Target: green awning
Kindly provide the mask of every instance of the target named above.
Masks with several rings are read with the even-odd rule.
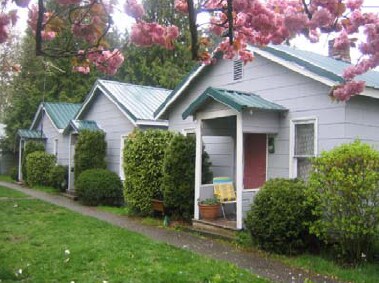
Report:
[[[71,120],[68,127],[65,129],[64,133],[66,133],[70,130],[77,133],[83,130],[96,131],[101,131],[100,127],[99,127],[95,121],[91,120]]]
[[[46,137],[42,131],[36,130],[23,129],[19,129],[17,133],[18,136],[23,139],[46,139]]]
[[[196,99],[189,105],[182,115],[183,119],[185,119],[189,116],[194,114],[201,106],[204,102],[211,98],[239,112],[246,108],[255,110],[268,111],[277,111],[282,112],[287,110],[286,108],[278,104],[269,101],[264,99],[256,94],[237,91],[231,90],[221,89],[209,87]]]

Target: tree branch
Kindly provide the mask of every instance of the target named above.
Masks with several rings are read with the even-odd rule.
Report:
[[[198,52],[199,48],[198,39],[197,20],[197,12],[195,11],[194,4],[193,0],[187,0],[188,9],[189,17],[189,27],[191,35],[191,43],[192,49],[191,47],[192,55],[192,59],[197,60],[198,58]]]
[[[43,0],[38,0],[38,15],[36,31],[36,56],[40,56],[43,55],[42,48],[42,35],[41,35],[43,27],[43,22],[45,10],[43,2]]]

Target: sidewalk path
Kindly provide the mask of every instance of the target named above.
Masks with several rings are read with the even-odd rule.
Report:
[[[35,198],[60,206],[87,216],[93,217],[123,228],[142,234],[152,239],[166,243],[176,247],[187,249],[199,254],[205,255],[215,259],[228,261],[242,268],[246,269],[259,276],[267,278],[275,282],[303,283],[305,278],[310,278],[312,282],[327,283],[342,282],[331,278],[316,274],[312,274],[303,270],[289,267],[280,262],[264,256],[258,253],[241,251],[225,243],[213,239],[201,237],[192,234],[188,232],[179,231],[144,225],[136,220],[126,216],[120,216],[99,210],[94,207],[88,207],[60,195],[55,195],[31,189],[14,184],[0,181],[0,186],[7,187],[24,193]]]

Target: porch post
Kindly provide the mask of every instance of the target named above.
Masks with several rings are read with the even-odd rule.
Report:
[[[243,223],[242,197],[243,185],[243,166],[244,161],[243,138],[242,115],[242,113],[238,113],[236,117],[236,150],[237,154],[236,155],[236,187],[237,195],[236,212],[236,216],[237,224],[236,222],[237,229],[242,229]]]
[[[22,137],[21,139],[20,137],[19,148],[19,160],[18,177],[18,181],[22,181],[23,180],[22,171],[22,153],[23,145],[22,147],[23,141]]]
[[[196,152],[195,173],[195,184],[194,215],[194,219],[199,220],[199,208],[197,203],[199,198],[200,198],[200,193],[202,170],[202,130],[201,132],[202,124],[202,119],[198,118],[197,120],[196,127]]]
[[[69,156],[68,165],[68,178],[67,191],[69,192],[71,189],[71,177],[72,179],[71,173],[72,175],[71,168],[71,147],[72,137],[72,133],[70,133],[69,136],[69,141],[68,145],[69,147],[68,152]]]

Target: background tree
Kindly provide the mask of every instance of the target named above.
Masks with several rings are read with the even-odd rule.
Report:
[[[126,82],[138,84],[163,87],[169,89],[173,89],[185,75],[197,62],[191,60],[190,41],[189,39],[190,35],[188,24],[188,17],[176,12],[174,5],[175,0],[143,0],[142,3],[145,9],[146,13],[144,17],[144,21],[155,22],[161,24],[178,26],[183,34],[174,42],[174,48],[169,50],[161,46],[152,46],[149,48],[141,48],[134,45],[129,45],[124,47],[123,52],[126,61],[119,70],[116,75],[116,79]],[[126,36],[130,37],[130,33]]]

